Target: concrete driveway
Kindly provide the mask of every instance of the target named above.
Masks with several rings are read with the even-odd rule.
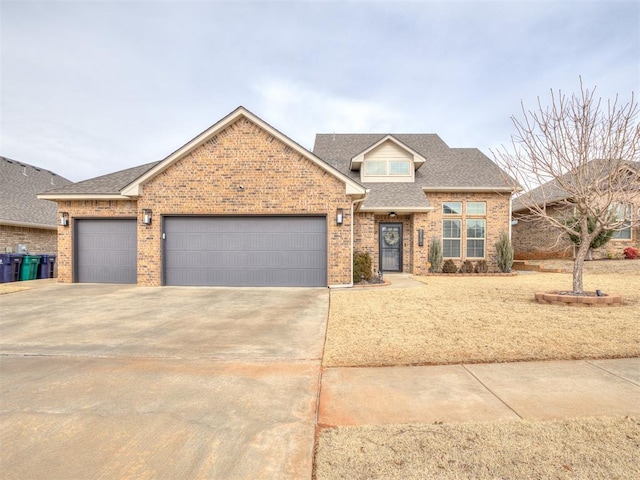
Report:
[[[159,478],[175,479],[216,478],[311,478],[315,419],[321,358],[328,310],[328,289],[300,289],[150,288],[109,285],[61,285],[47,280],[33,282],[34,289],[0,296],[0,467],[2,478],[36,479]]]

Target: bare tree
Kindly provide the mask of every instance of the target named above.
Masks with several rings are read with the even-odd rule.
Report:
[[[640,127],[637,122],[639,107],[633,94],[628,102],[621,102],[618,97],[605,101],[595,95],[595,88],[591,90],[584,87],[580,78],[580,93],[567,96],[561,91],[551,90],[550,103],[547,107],[538,97],[536,110],[528,110],[522,103],[522,118],[511,117],[516,131],[512,136],[510,148],[503,146],[493,153],[497,162],[525,191],[516,199],[527,208],[527,218],[541,220],[551,225],[563,235],[571,235],[579,238],[573,269],[573,293],[583,294],[583,264],[593,239],[605,228],[616,231],[640,225]],[[564,218],[550,212],[549,205],[562,208],[569,216]],[[595,222],[595,228],[588,228],[590,222]]]

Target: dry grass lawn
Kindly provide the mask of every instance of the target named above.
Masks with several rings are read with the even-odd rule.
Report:
[[[534,291],[571,290],[571,274],[545,273],[523,274],[513,277],[421,277],[425,285],[414,288],[394,289],[386,287],[332,291],[329,321],[324,359],[325,366],[369,366],[501,362],[558,359],[582,359],[631,357],[640,356],[640,261],[621,260],[589,262],[585,264],[585,290],[601,289],[606,293],[622,293],[624,302],[622,307],[580,307],[541,305],[532,300]],[[570,268],[571,262],[549,262],[550,267]]]
[[[366,427],[347,427],[323,430],[320,435],[316,451],[314,478],[318,480],[351,479],[477,479],[623,479],[640,478],[640,421],[630,418],[587,418],[579,420],[532,423],[523,421],[504,423],[372,426]]]

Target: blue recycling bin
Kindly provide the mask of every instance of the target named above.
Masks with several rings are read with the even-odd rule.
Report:
[[[23,255],[21,254],[0,254],[0,283],[5,283],[18,281],[20,272]]]
[[[43,254],[41,257],[40,263],[38,267],[37,279],[45,279],[54,277],[54,270],[56,258],[56,255],[52,255]]]

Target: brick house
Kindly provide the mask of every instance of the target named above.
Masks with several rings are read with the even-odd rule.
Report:
[[[55,254],[57,250],[57,210],[55,202],[38,199],[37,194],[44,191],[53,189],[73,183],[68,180],[50,171],[8,158],[0,157],[0,218],[0,252],[18,252],[18,245],[23,245],[29,253]]]
[[[555,181],[551,181],[513,200],[512,212],[513,217],[512,234],[512,242],[514,250],[514,258],[520,260],[541,259],[574,258],[575,246],[563,230],[532,214],[528,205],[533,204],[544,206],[548,215],[561,221],[571,218],[573,214],[572,197]],[[631,246],[640,249],[640,227],[631,223],[640,205],[637,205],[638,177],[637,171],[640,167],[637,162],[622,162],[622,168],[630,169],[633,186],[630,191],[635,192],[628,196],[628,203],[614,204],[618,218],[624,221],[622,228],[614,233],[612,239],[605,245],[591,252],[592,259],[613,258],[621,258],[624,248]],[[606,162],[598,162],[593,169],[607,178]],[[617,167],[621,162],[612,162]]]
[[[485,260],[495,269],[492,247],[500,232],[509,230],[512,188],[503,180],[503,172],[477,149],[451,149],[436,135],[318,135],[313,153],[305,149],[241,106],[160,162],[151,163],[63,187],[39,196],[58,202],[58,214],[65,226],[59,226],[59,281],[131,283],[148,286],[177,285],[274,286],[351,286],[353,251],[369,251],[376,267],[388,272],[427,273],[428,242],[434,235],[442,239],[445,253],[459,263],[466,259]]]

